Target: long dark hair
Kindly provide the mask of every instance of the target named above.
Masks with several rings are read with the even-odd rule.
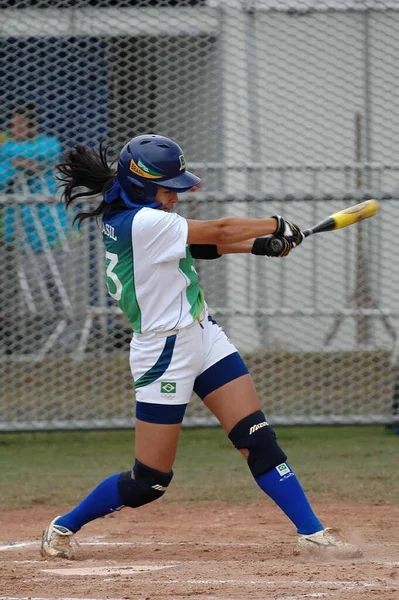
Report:
[[[60,174],[56,177],[63,189],[62,198],[67,208],[78,199],[100,195],[104,196],[105,192],[111,187],[115,180],[116,172],[108,162],[108,155],[109,149],[101,142],[98,149],[88,148],[82,145],[76,145],[75,148],[65,153],[63,158],[63,162],[57,165],[57,169]],[[92,217],[99,217],[111,206],[103,200],[93,211],[84,212],[80,212],[75,216],[74,221],[78,221],[79,225],[86,219]]]

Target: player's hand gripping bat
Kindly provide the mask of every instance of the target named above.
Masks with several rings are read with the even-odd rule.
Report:
[[[316,233],[320,233],[337,229],[343,228],[373,216],[379,211],[379,205],[378,201],[374,199],[371,199],[355,205],[333,214],[303,232],[305,238]],[[283,248],[283,241],[277,237],[270,240],[270,248],[273,252],[273,255],[278,256]]]

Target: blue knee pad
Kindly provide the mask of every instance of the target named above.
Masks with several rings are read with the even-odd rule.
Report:
[[[136,508],[151,502],[161,497],[166,490],[173,476],[172,470],[168,473],[164,473],[151,468],[136,460],[133,468],[134,480],[131,476],[131,471],[121,473],[118,482],[118,490],[124,505],[129,507]]]
[[[280,464],[286,461],[287,457],[278,444],[276,440],[276,435],[274,431],[267,422],[263,411],[257,411],[238,422],[229,433],[228,437],[237,449],[247,449],[249,453],[247,461],[250,469],[255,478],[271,470]]]

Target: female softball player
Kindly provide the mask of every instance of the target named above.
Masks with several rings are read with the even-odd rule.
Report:
[[[59,169],[64,201],[67,207],[81,198],[100,195],[103,199],[93,212],[80,212],[76,217],[80,223],[88,217],[101,218],[106,261],[106,283],[110,293],[127,317],[134,331],[129,355],[136,394],[135,464],[131,470],[112,475],[103,481],[77,506],[67,514],[55,518],[43,533],[41,554],[72,559],[75,551],[74,535],[87,523],[124,507],[137,508],[162,496],[170,483],[183,416],[193,390],[217,418],[234,446],[244,455],[255,481],[266,494],[271,497],[293,523],[298,533],[296,553],[319,551],[345,557],[355,557],[361,554],[357,547],[338,538],[322,525],[313,511],[270,426],[261,410],[253,382],[239,353],[210,315],[199,283],[192,258],[214,259],[223,254],[242,252],[268,256],[273,254],[272,240],[277,236],[282,242],[279,256],[285,256],[302,241],[303,235],[298,227],[279,216],[264,219],[232,218],[204,221],[188,220],[171,211],[178,201],[178,193],[187,191],[200,182],[199,178],[187,171],[182,150],[172,139],[150,134],[132,138],[121,151],[116,173],[108,164],[106,151],[100,146],[99,151],[78,146],[67,154]]]

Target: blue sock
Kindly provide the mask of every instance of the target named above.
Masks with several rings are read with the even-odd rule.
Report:
[[[66,527],[73,532],[77,532],[83,525],[95,519],[111,513],[123,507],[123,503],[119,494],[117,484],[120,474],[120,472],[109,477],[103,481],[78,505],[70,512],[60,517],[56,520],[56,524]]]
[[[311,534],[324,529],[321,523],[314,513],[298,480],[294,473],[286,463],[282,463],[276,467],[257,478],[256,481],[259,486],[280,508],[295,525],[299,534]]]

